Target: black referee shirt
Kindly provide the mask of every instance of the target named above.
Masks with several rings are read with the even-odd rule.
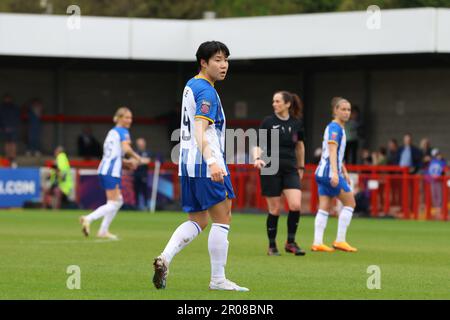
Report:
[[[296,166],[297,162],[295,150],[297,142],[304,141],[304,127],[302,121],[290,116],[288,120],[282,120],[274,114],[273,115],[266,117],[260,125],[260,129],[267,129],[267,147],[260,145],[258,135],[258,146],[266,153],[268,157],[277,156],[277,153],[271,154],[276,151],[271,149],[271,130],[274,129],[279,131],[279,152],[278,152],[280,163],[287,163]]]

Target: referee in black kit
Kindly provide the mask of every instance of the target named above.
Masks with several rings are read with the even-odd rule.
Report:
[[[254,166],[259,169],[266,166],[265,162],[261,158],[262,153],[266,153],[267,157],[279,157],[279,169],[277,173],[273,175],[267,175],[261,174],[261,184],[262,194],[266,199],[269,211],[267,219],[267,233],[269,240],[268,256],[279,256],[280,254],[277,248],[276,240],[278,220],[283,206],[281,195],[283,193],[288,202],[289,212],[287,223],[288,235],[285,245],[285,251],[299,256],[305,255],[305,251],[300,248],[295,241],[296,233],[300,217],[301,199],[301,189],[300,182],[303,176],[304,168],[304,130],[302,120],[303,105],[298,95],[285,91],[279,91],[274,94],[273,99],[273,104],[274,114],[265,118],[261,124],[260,129],[267,129],[267,147],[259,145],[255,148],[253,153],[254,159]],[[273,152],[270,144],[271,140],[271,130],[279,130],[279,139],[278,143],[279,147],[278,155]]]

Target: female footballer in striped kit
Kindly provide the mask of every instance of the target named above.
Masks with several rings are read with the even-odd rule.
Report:
[[[355,206],[355,199],[352,191],[350,187],[350,181],[348,173],[343,163],[346,144],[346,139],[344,127],[346,122],[350,119],[351,109],[351,105],[349,101],[341,97],[334,97],[331,103],[334,115],[334,119],[325,129],[323,144],[322,157],[315,173],[315,177],[318,184],[319,192],[319,209],[316,215],[315,222],[315,227],[314,242],[311,250],[317,252],[331,252],[335,249],[347,252],[356,252],[357,249],[349,245],[346,241],[346,235],[347,229],[350,224]],[[339,214],[338,229],[337,237],[333,244],[333,249],[323,243],[323,236],[326,226],[333,199],[336,197],[343,203],[343,208]]]
[[[124,107],[118,109],[114,117],[115,127],[109,131],[104,143],[103,157],[98,169],[100,184],[106,193],[107,203],[96,210],[87,216],[80,217],[80,222],[82,225],[82,231],[86,237],[90,235],[90,223],[98,219],[103,218],[101,226],[97,236],[103,238],[117,240],[117,236],[109,232],[109,226],[117,213],[123,204],[123,198],[120,190],[121,184],[122,166],[134,169],[141,163],[141,159],[139,155],[135,153],[131,147],[131,142],[128,129],[130,128],[132,121],[132,113],[128,108]],[[130,156],[130,159],[123,159],[124,155]]]

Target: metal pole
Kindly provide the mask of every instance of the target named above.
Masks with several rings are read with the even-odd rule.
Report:
[[[156,160],[155,165],[155,169],[153,177],[152,191],[150,208],[150,212],[154,213],[156,208],[156,204],[158,188],[159,179],[160,167],[160,161],[158,160]]]

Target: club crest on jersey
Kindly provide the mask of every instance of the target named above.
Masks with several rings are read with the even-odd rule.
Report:
[[[200,111],[204,114],[208,114],[210,111],[211,103],[209,101],[203,100],[201,103]]]

